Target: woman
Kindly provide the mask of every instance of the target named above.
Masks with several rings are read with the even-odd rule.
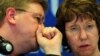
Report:
[[[99,7],[100,8],[98,4],[97,5],[95,0],[89,0],[91,1],[87,0],[67,0],[63,2],[58,9],[56,17],[57,17],[57,22],[58,22],[56,26],[63,34],[63,40],[64,40],[63,44],[68,46],[71,50],[73,52],[74,56],[100,56],[99,47],[98,42],[99,44],[99,42],[100,26],[99,28],[100,24],[100,11]]]

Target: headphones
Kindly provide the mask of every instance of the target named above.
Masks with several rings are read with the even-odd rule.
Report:
[[[2,37],[0,35],[0,54],[7,55],[11,54],[13,52],[14,48],[11,42],[6,40]]]

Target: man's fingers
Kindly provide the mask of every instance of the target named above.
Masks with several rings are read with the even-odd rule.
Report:
[[[54,35],[54,39],[51,39],[56,41],[57,40],[61,41],[59,40],[62,40],[62,34],[57,28],[53,27],[55,36]]]
[[[50,33],[51,31],[51,27],[46,27],[42,30],[44,31],[42,32],[44,37],[48,39],[51,39],[52,37]]]
[[[47,42],[49,40],[45,37],[44,37],[42,32],[43,28],[42,26],[39,26],[37,32],[36,33],[38,42]]]

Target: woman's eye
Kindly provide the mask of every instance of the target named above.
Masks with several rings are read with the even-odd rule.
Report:
[[[77,32],[79,29],[76,27],[72,27],[74,28],[71,28],[72,33],[73,32]]]
[[[92,29],[94,26],[95,25],[87,25],[86,28],[88,30]]]

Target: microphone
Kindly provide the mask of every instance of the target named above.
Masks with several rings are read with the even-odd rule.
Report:
[[[7,55],[11,54],[13,52],[14,48],[11,42],[7,40],[6,40],[2,37],[0,35],[0,54]]]

